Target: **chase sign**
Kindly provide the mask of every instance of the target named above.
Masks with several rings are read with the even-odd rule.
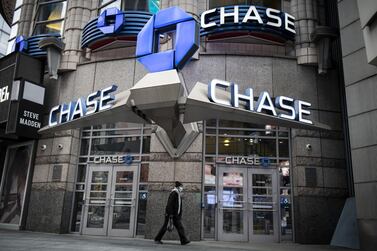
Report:
[[[172,7],[160,11],[153,16],[147,23],[138,35],[136,53],[139,62],[144,65],[149,72],[156,72],[182,68],[190,59],[199,47],[199,25],[193,17],[178,7]],[[166,51],[159,52],[159,37],[165,33],[175,31],[175,38],[174,49]]]

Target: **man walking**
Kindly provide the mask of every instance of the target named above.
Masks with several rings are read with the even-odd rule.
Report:
[[[185,245],[189,243],[190,243],[185,234],[184,228],[181,222],[182,210],[182,205],[181,194],[183,190],[183,184],[178,181],[175,182],[175,187],[171,192],[169,196],[165,212],[165,219],[164,223],[159,232],[155,238],[155,243],[159,244],[163,244],[161,240],[167,230],[168,222],[169,224],[169,220],[172,216],[174,226],[176,228],[180,238],[181,245]]]

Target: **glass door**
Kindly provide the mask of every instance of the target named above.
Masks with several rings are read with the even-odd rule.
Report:
[[[136,208],[137,180],[137,166],[117,166],[105,165],[103,166],[93,165],[89,167],[87,183],[84,201],[84,210],[83,229],[81,233],[91,235],[103,235],[129,237],[133,237],[135,228]]]
[[[247,169],[237,168],[230,168],[223,167],[219,168],[218,211],[218,239],[225,241],[248,241],[247,212],[247,205],[246,201],[247,197]]]
[[[84,213],[84,217],[83,234],[94,235],[106,235],[107,233],[109,205],[110,198],[111,184],[111,166],[93,166],[89,166],[88,182],[87,183],[84,201],[85,210]]]
[[[278,242],[278,209],[277,171],[273,169],[249,169],[248,186],[249,222],[249,231],[250,241]]]
[[[108,234],[112,236],[133,237],[135,223],[136,213],[136,202],[137,166],[114,166],[113,170],[111,191],[110,204],[109,220],[108,229]]]

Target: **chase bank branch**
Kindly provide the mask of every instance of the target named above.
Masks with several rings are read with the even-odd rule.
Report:
[[[352,175],[350,167],[348,129],[340,46],[337,1],[261,0],[198,0],[158,1],[154,0],[56,1],[17,0],[7,14],[12,28],[8,55],[0,60],[1,88],[7,87],[1,109],[1,177],[0,227],[24,230],[89,235],[154,238],[162,223],[167,198],[176,179],[184,184],[183,207],[183,222],[191,240],[206,240],[263,242],[329,243],[340,218],[346,199],[351,195]],[[165,238],[176,239],[176,234],[169,233]],[[8,5],[13,1],[2,1],[3,6]],[[21,66],[24,61],[36,63]],[[5,74],[12,66],[13,72]]]

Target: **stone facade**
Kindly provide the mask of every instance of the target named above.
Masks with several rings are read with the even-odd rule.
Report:
[[[376,146],[377,142],[377,105],[375,96],[377,92],[377,66],[368,63],[367,50],[368,44],[363,36],[363,29],[369,29],[365,25],[365,18],[369,16],[371,11],[376,12],[377,5],[375,1],[342,0],[344,1],[338,1],[340,29],[342,44],[343,65],[344,71],[344,81],[347,98],[347,103],[352,159],[356,207],[361,247],[364,250],[375,250],[377,243],[377,198],[375,195],[377,191],[377,179],[376,162],[377,150]],[[375,44],[369,45],[371,50],[375,50]],[[365,5],[360,8],[360,4]]]
[[[301,130],[292,130],[291,149],[294,205],[295,241],[301,243],[328,243],[338,220],[345,199],[348,195],[346,177],[346,169],[340,99],[340,80],[336,70],[329,71],[326,75],[318,76],[316,66],[298,65],[295,53],[305,51],[311,64],[317,62],[315,58],[310,58],[309,49],[314,51],[316,46],[303,38],[312,31],[303,31],[313,26],[313,17],[303,18],[304,25],[299,24],[300,34],[300,45],[278,46],[253,45],[238,43],[211,44],[204,41],[201,45],[199,56],[185,67],[182,73],[189,92],[196,82],[207,83],[214,78],[235,82],[240,85],[240,91],[252,86],[255,92],[268,91],[274,96],[284,95],[305,100],[312,103],[313,120],[330,125],[333,129],[328,132],[316,132]],[[61,72],[58,81],[46,80],[47,89],[50,93],[47,101],[46,116],[49,108],[56,104],[69,101],[114,83],[118,85],[120,90],[125,90],[136,84],[146,73],[145,69],[133,58],[135,48],[121,48],[97,52],[81,51],[80,46],[80,33],[86,22],[97,15],[95,7],[98,1],[68,1],[67,16],[63,40],[66,45],[64,50],[60,68]],[[79,142],[79,132],[75,130],[45,137],[40,140],[36,159],[26,228],[30,230],[64,233],[69,232],[69,227]],[[153,238],[162,224],[164,209],[168,194],[175,180],[180,180],[186,187],[183,201],[184,223],[192,240],[201,240],[201,214],[203,142],[203,137],[201,133],[186,153],[178,159],[173,159],[167,154],[155,135],[152,133],[146,225],[145,238]],[[206,1],[169,1],[161,0],[162,7],[178,6],[195,15],[207,8]],[[311,4],[318,2],[313,0],[306,7],[312,14]],[[175,234],[168,234],[166,238],[178,238]],[[306,150],[307,143],[313,146],[311,151]],[[54,172],[60,172],[60,180],[54,176]],[[288,8],[290,1],[284,1],[284,8]],[[47,146],[45,151],[40,150],[43,144]],[[291,1],[292,9],[296,1]],[[64,147],[59,151],[58,144]]]

